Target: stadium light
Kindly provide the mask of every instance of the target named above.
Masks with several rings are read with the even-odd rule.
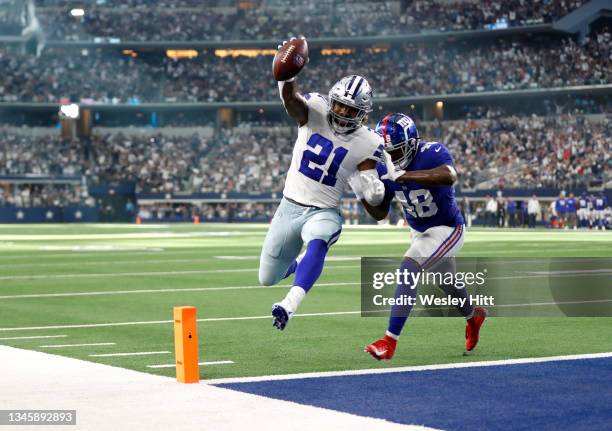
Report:
[[[79,106],[76,104],[69,104],[65,105],[60,106],[60,115],[64,118],[74,119],[78,119],[79,117]]]
[[[80,8],[73,8],[72,10],[71,8],[70,14],[74,17],[80,17],[84,16],[85,13],[84,9]]]
[[[274,56],[278,50],[274,49],[217,49],[213,52],[215,56],[223,58],[228,56],[233,58],[241,56],[252,58],[260,56]]]
[[[174,49],[168,49],[170,50],[166,50],[166,53],[167,57],[174,59],[187,58],[194,58],[199,56],[198,51],[192,49],[188,50]],[[126,50],[124,50],[124,53],[126,53]]]
[[[321,55],[325,56],[336,55],[347,55],[355,53],[355,49],[349,48],[323,48],[321,51]]]

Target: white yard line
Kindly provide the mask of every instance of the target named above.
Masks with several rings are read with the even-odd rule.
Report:
[[[106,327],[142,325],[166,324],[173,323],[173,320],[159,320],[155,321],[139,321],[123,322],[101,323],[66,325],[58,325],[31,327],[0,328],[1,332],[43,329],[60,329],[83,328]],[[207,318],[197,319],[198,322],[231,321],[240,320],[247,320],[270,319],[271,315],[266,315],[264,316],[225,317],[213,318]],[[335,316],[333,315],[360,314],[362,311],[343,311],[339,312],[306,313],[294,315],[294,317]]]
[[[199,362],[198,364],[203,366],[214,365],[230,364],[234,364],[234,361],[228,360],[221,360],[219,361]],[[177,364],[162,364],[160,365],[147,365],[148,368],[156,369],[167,368],[175,368]]]
[[[105,342],[101,343],[89,343],[73,344],[51,345],[44,345],[38,346],[41,348],[55,348],[76,347],[97,346],[107,346],[116,345],[116,343],[112,342]]]
[[[259,256],[216,256],[195,258],[183,259],[152,259],[114,260],[111,262],[104,260],[89,261],[79,262],[78,266],[96,266],[112,264],[114,266],[121,265],[144,264],[155,264],[166,263],[170,264],[179,263],[191,263],[206,262],[224,260],[247,261],[259,261]],[[30,262],[26,263],[0,264],[0,268],[57,267],[74,267],[75,262]],[[362,258],[359,256],[331,256],[326,259],[327,263],[335,262],[358,261]],[[31,256],[22,256],[25,257],[33,257]]]
[[[87,355],[90,357],[113,357],[136,356],[143,356],[152,355],[167,354],[172,353],[169,351],[152,351],[148,352],[131,352],[119,353],[97,354],[93,354]]]
[[[111,277],[144,276],[171,275],[182,275],[201,274],[224,273],[257,272],[259,268],[244,268],[240,269],[225,269],[203,270],[168,271],[129,272],[97,273],[91,273],[45,274],[0,276],[0,280],[23,280],[46,279],[69,278],[102,278]],[[336,265],[329,268],[340,269],[349,269],[360,268],[360,265]]]
[[[274,375],[264,376],[231,378],[215,379],[207,380],[206,383],[211,384],[242,383],[268,381],[330,377],[394,373],[453,369],[497,366],[527,364],[547,362],[589,359],[606,358],[612,358],[612,352],[604,352],[600,353],[568,355],[530,358],[523,358],[503,360],[450,363],[390,368],[383,368],[352,370],[323,372],[315,372],[296,374]]]
[[[64,338],[69,336],[67,335],[41,335],[37,336],[33,336],[13,337],[8,337],[0,338],[0,341],[9,340],[20,340],[35,339],[39,339],[60,338]]]
[[[288,288],[292,285],[277,285],[273,286],[249,285],[243,285],[241,286],[234,286],[191,288],[174,288],[122,290],[81,292],[46,293],[5,295],[0,295],[0,300],[11,299],[45,298],[60,297],[95,296],[106,295],[118,295],[152,293],[191,292],[208,292],[231,290]],[[612,270],[602,269],[601,270],[579,271],[569,271],[561,273],[551,272],[553,273],[546,272],[541,274],[519,275],[493,277],[489,277],[485,280],[508,280],[550,278],[596,277],[605,276],[612,274]],[[338,283],[317,283],[316,286],[359,286],[361,282],[340,282]],[[358,267],[360,266],[333,266],[328,269],[347,268]],[[230,272],[233,270],[219,270],[219,272]],[[159,273],[146,273],[149,274],[161,274]]]
[[[113,260],[112,262],[103,260],[79,262],[79,266],[118,265],[144,264],[173,263],[190,263],[203,262],[213,260],[212,258],[199,258],[197,259],[155,259],[149,260],[145,259],[135,260]],[[33,267],[75,267],[75,262],[37,262],[35,263],[0,264],[0,268],[10,268]]]
[[[154,293],[185,292],[194,292],[217,291],[231,290],[252,289],[269,289],[282,288],[286,289],[291,287],[291,285],[262,286],[260,285],[244,285],[242,286],[235,286],[191,288],[174,288],[152,289],[123,290],[111,291],[72,292],[60,293],[27,294],[9,295],[0,296],[0,300],[5,299],[47,298],[48,297],[65,297],[111,295]],[[347,282],[342,283],[319,283],[316,285],[320,287],[329,286],[357,286],[361,283]]]
[[[20,331],[29,330],[64,329],[81,328],[107,327],[124,326],[163,324],[173,323],[173,320],[159,320],[155,321],[141,321],[119,322],[103,323],[81,324],[39,326],[6,328],[0,328],[0,332]],[[548,302],[530,303],[506,304],[494,306],[488,306],[492,308],[499,307],[509,308],[511,307],[540,306],[600,303],[612,302],[612,299],[602,299],[600,300],[574,301]],[[205,318],[197,319],[197,322],[238,321],[247,320],[270,319],[271,315],[262,315],[260,316],[223,317],[211,318]],[[327,316],[352,315],[364,313],[362,310],[350,311],[326,312],[296,314],[292,317],[316,317]],[[439,309],[439,307],[432,307],[430,308],[413,308],[414,311],[420,311],[430,309]],[[373,314],[383,313],[386,311],[372,311]]]

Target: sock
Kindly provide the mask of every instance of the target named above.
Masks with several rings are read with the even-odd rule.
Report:
[[[474,307],[470,302],[468,293],[465,288],[458,288],[451,284],[447,285],[440,285],[439,287],[448,295],[450,295],[454,298],[466,299],[463,306],[456,306],[457,309],[461,315],[468,319],[473,315],[473,311]]]
[[[327,250],[327,244],[324,240],[316,239],[308,243],[306,252],[302,259],[297,265],[295,272],[294,286],[300,286],[307,293],[312,287],[322,272]]]
[[[412,304],[406,304],[404,305],[393,305],[391,309],[386,335],[397,340],[407,320],[409,314],[412,308]],[[395,291],[394,298],[399,298],[406,299],[407,297],[416,298],[416,286],[412,286],[412,277],[408,275],[407,280],[401,280],[408,283],[399,283]],[[400,266],[401,273],[403,274],[405,270],[412,273],[416,273],[420,271],[420,265],[411,259],[405,259]]]
[[[302,301],[306,294],[312,287],[320,275],[322,271],[327,250],[327,244],[324,240],[313,240],[308,243],[306,251],[302,257],[297,259],[296,262],[294,286],[290,289],[282,303],[289,313],[294,313]]]
[[[292,314],[296,311],[306,294],[305,290],[299,286],[293,286],[289,291],[284,299],[281,303],[288,313]]]

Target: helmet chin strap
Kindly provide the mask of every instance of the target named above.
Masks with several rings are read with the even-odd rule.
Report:
[[[329,112],[327,118],[330,125],[330,126],[334,132],[334,133],[341,134],[347,134],[354,131],[358,129],[360,125],[358,124],[353,125],[355,126],[340,126],[334,119],[333,113]]]

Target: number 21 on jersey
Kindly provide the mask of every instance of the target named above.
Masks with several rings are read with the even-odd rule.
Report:
[[[337,180],[336,175],[342,162],[348,153],[348,149],[341,147],[334,148],[332,141],[316,133],[310,137],[307,143],[315,152],[308,149],[304,151],[300,164],[299,172],[305,175],[309,178],[313,180],[329,186],[335,186]],[[311,163],[322,167],[325,166],[329,158],[333,153],[333,157],[326,171],[318,167],[310,167]]]
[[[414,218],[423,218],[430,217],[436,214],[438,210],[437,204],[433,201],[433,197],[428,189],[419,189],[417,190],[412,190],[407,194],[402,190],[396,191],[396,197],[401,203],[405,211]]]

